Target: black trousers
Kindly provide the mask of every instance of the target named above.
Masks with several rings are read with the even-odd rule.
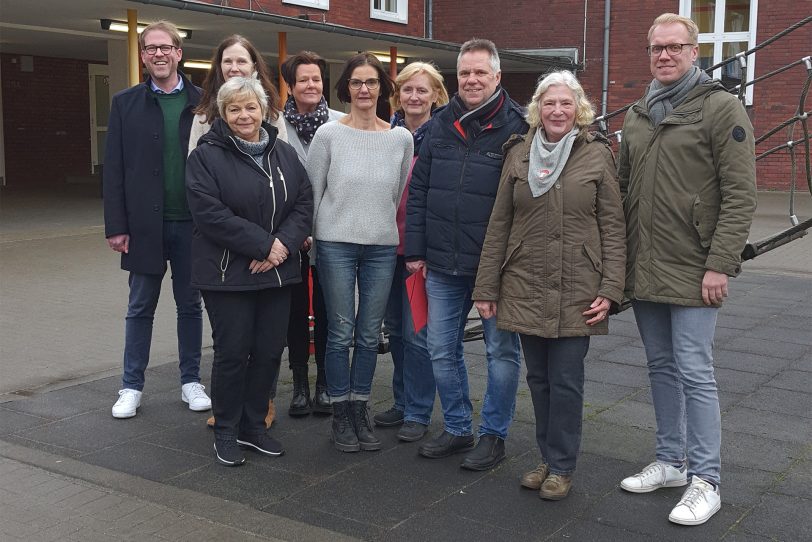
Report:
[[[310,294],[308,283],[308,273],[312,268],[313,292],[314,328],[314,340],[316,364],[319,372],[323,372],[327,337],[326,307],[315,267],[310,268],[310,261],[306,252],[302,252],[302,283],[291,286],[291,296],[290,321],[288,329],[287,340],[290,369],[306,368],[309,358],[310,333],[309,328]]]
[[[290,287],[242,292],[202,291],[212,330],[214,356],[211,381],[212,412],[215,418],[214,430],[217,436],[228,438],[265,432],[264,421],[273,384],[276,380],[285,343],[290,307]]]

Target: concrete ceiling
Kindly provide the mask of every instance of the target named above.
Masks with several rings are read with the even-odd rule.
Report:
[[[304,49],[314,50],[330,61],[342,62],[358,51],[365,50],[388,54],[390,46],[398,46],[398,55],[413,59],[431,59],[444,71],[453,72],[456,59],[452,44],[427,40],[408,39],[406,44],[397,35],[363,33],[350,36],[355,30],[333,25],[310,24],[314,28],[300,28],[301,20],[278,18],[273,22],[240,18],[247,12],[239,10],[228,12],[237,16],[199,12],[194,10],[213,6],[178,2],[162,2],[176,7],[150,5],[140,1],[114,0],[0,0],[0,52],[39,56],[82,59],[99,62],[107,62],[107,40],[125,40],[125,34],[101,29],[100,19],[126,20],[128,8],[137,10],[139,22],[149,22],[159,19],[169,19],[180,27],[192,30],[192,38],[184,43],[184,60],[207,60],[222,38],[233,33],[245,34],[268,58],[276,57],[278,53],[278,32],[287,32],[287,51],[294,52]],[[502,71],[541,73],[548,61],[505,52],[502,56]],[[177,9],[185,5],[191,9]]]

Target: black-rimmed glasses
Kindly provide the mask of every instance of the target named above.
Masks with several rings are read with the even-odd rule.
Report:
[[[143,49],[146,54],[152,56],[156,54],[159,49],[163,55],[167,55],[171,53],[177,47],[173,45],[146,45]]]
[[[682,53],[684,47],[694,47],[696,44],[684,43],[671,43],[673,44],[661,45],[651,45],[646,48],[648,55],[654,57],[660,56],[664,50],[666,51],[669,56],[676,56]]]
[[[374,90],[378,88],[380,84],[380,80],[376,78],[371,78],[366,80],[353,79],[349,79],[348,85],[350,89],[355,90],[360,90],[364,84],[369,90]]]

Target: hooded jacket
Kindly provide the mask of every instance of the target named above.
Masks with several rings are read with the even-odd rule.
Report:
[[[605,334],[609,331],[607,319],[593,326],[586,325],[583,313],[599,295],[617,303],[622,300],[625,265],[625,227],[613,155],[604,137],[584,132],[578,135],[559,179],[546,194],[533,198],[528,181],[529,155],[536,128],[531,128],[527,135],[514,135],[505,146],[506,157],[499,188],[486,235],[472,299],[497,302],[496,322],[500,329],[548,338]]]
[[[687,306],[704,306],[701,293],[702,280],[707,269],[735,277],[741,272],[740,256],[746,242],[756,204],[755,161],[753,130],[745,109],[717,80],[700,84],[655,128],[650,120],[644,98],[634,104],[625,117],[618,161],[618,178],[622,194],[627,227],[627,246],[626,297],[633,299]]]
[[[258,165],[251,156],[240,149],[223,119],[217,117],[210,131],[202,136],[199,145],[188,157],[186,175],[187,197],[195,228],[192,244],[192,286],[202,290],[243,291],[285,286],[301,282],[299,247],[310,233],[313,209],[312,191],[309,179],[293,148],[277,138],[277,129],[266,123],[262,123],[270,138],[261,161],[269,166],[270,175]],[[291,253],[281,265],[263,273],[251,274],[249,267],[251,260],[264,260],[268,255],[275,239],[279,239]]]

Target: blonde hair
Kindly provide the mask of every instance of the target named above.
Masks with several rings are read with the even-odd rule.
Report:
[[[689,40],[693,45],[697,45],[699,30],[697,24],[692,19],[672,13],[663,13],[655,19],[647,34],[647,39],[650,45],[652,33],[657,26],[676,23],[684,25],[688,33]]]
[[[402,110],[399,93],[402,86],[412,78],[418,75],[423,74],[427,75],[432,88],[437,94],[437,98],[434,103],[438,106],[446,105],[449,101],[449,97],[442,76],[434,65],[426,62],[413,62],[406,66],[398,75],[395,80],[395,89],[393,94],[390,99],[393,110],[398,111]]]
[[[226,118],[225,111],[227,106],[242,97],[255,97],[260,105],[263,118],[267,117],[268,105],[268,97],[260,81],[254,77],[233,77],[224,83],[220,88],[217,95],[217,105],[220,116],[224,119]]]
[[[179,30],[177,26],[170,22],[165,20],[160,20],[147,25],[138,37],[140,49],[143,50],[145,46],[145,39],[149,32],[156,31],[162,31],[168,34],[174,45],[178,49],[182,48],[182,38]]]
[[[575,119],[575,126],[581,129],[588,127],[594,119],[594,108],[584,92],[583,88],[574,75],[569,70],[562,70],[552,72],[543,77],[537,85],[528,107],[527,123],[532,127],[538,127],[541,123],[541,119],[539,102],[545,93],[553,86],[564,86],[572,91],[575,99],[576,108]]]

